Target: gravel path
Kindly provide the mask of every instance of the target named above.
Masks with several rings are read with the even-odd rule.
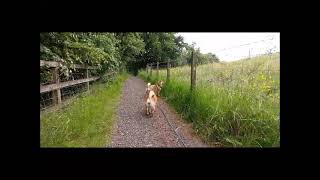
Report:
[[[111,143],[110,147],[207,147],[193,131],[190,124],[185,123],[174,110],[167,105],[161,98],[158,98],[158,102],[156,111],[153,117],[146,117],[143,96],[145,92],[146,84],[144,81],[136,77],[131,76],[125,83],[118,111],[118,119],[113,131],[112,143]],[[176,129],[177,135],[175,132]]]

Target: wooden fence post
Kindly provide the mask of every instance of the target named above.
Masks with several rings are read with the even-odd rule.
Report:
[[[151,63],[150,70],[150,76],[152,76],[152,67],[153,63]]]
[[[167,64],[167,82],[171,81],[170,80],[170,59],[168,59]]]
[[[191,90],[195,89],[196,84],[195,80],[196,82],[196,67],[193,54],[193,50],[192,52],[191,57]]]
[[[86,71],[86,78],[89,78],[89,70],[87,66]],[[87,83],[87,91],[89,91],[89,80]]]
[[[57,104],[61,104],[61,93],[60,88],[57,89],[52,92],[53,99],[53,103],[56,105]],[[60,82],[59,78],[59,74],[58,67],[54,67],[56,68],[52,68],[52,73],[53,81],[57,84],[61,83]]]
[[[157,78],[159,78],[159,60],[157,63]]]

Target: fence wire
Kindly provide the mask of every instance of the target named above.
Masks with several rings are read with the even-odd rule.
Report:
[[[65,87],[60,89],[61,97],[61,101],[66,104],[68,100],[77,95],[86,91],[87,90],[87,86],[86,82],[81,84],[71,85],[72,86]],[[40,110],[43,111],[47,109],[51,108],[55,106],[53,96],[53,91],[49,91],[51,92],[40,93]],[[86,71],[82,69],[71,72],[68,76],[59,71],[59,76],[60,82],[72,81],[73,80],[85,79],[86,77]],[[49,70],[42,70],[46,73],[40,73],[40,77],[43,77],[40,79],[47,79],[47,81],[43,81],[40,85],[46,85],[55,83],[52,78],[52,76],[49,72],[51,71]],[[46,68],[41,68],[44,69]]]

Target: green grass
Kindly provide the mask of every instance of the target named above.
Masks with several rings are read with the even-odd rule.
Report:
[[[120,100],[121,90],[124,82],[127,78],[129,74],[123,73],[116,78],[111,84],[99,84],[93,85],[89,94],[83,94],[67,107],[51,113],[47,113],[41,116],[40,120],[40,141],[41,147],[106,147],[111,141],[111,133],[116,117],[116,111]]]
[[[193,127],[200,136],[209,144],[213,144],[217,142],[228,147],[280,147],[280,141],[280,59],[280,54],[273,54],[271,60],[269,56],[262,56],[246,60],[242,60],[229,63],[217,63],[197,66],[197,86],[196,91],[190,92],[190,66],[179,67],[171,69],[171,78],[169,83],[166,83],[161,93],[166,99],[187,121],[192,122]],[[158,80],[154,71],[153,76],[149,77],[145,71],[140,71],[139,76],[147,81],[154,83]],[[166,79],[166,70],[160,70],[160,79]]]

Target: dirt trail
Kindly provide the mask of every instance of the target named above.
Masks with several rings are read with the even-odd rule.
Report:
[[[144,81],[136,77],[131,76],[125,83],[121,100],[118,110],[118,119],[113,130],[111,147],[207,147],[193,131],[190,124],[185,123],[173,109],[168,106],[160,97],[158,100],[157,109],[153,117],[146,117],[143,96],[145,92],[146,84]]]

